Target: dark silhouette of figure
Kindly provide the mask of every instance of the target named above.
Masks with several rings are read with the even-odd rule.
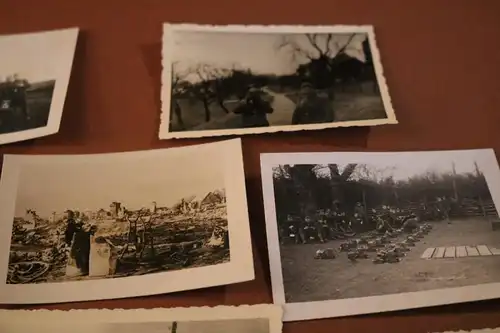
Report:
[[[29,116],[27,100],[27,89],[29,88],[29,84],[27,80],[19,78],[18,74],[14,75],[12,84],[13,86],[13,100],[14,104],[20,111],[21,116],[25,118],[23,119],[29,120]]]
[[[299,101],[292,116],[292,125],[301,124],[312,124],[325,123],[334,121],[334,111],[330,101],[327,97],[320,97],[310,83],[305,83],[301,85]]]
[[[267,119],[267,114],[273,113],[274,109],[272,107],[270,102],[264,100],[263,96],[263,92],[259,89],[255,87],[250,87],[245,97],[241,103],[238,107],[234,109],[233,113],[241,115],[242,119],[242,127],[245,128],[264,127],[268,127],[269,123]]]
[[[19,131],[28,127],[27,121],[29,120],[29,115],[27,101],[27,95],[26,91],[29,86],[28,81],[20,79],[16,76],[12,77],[8,77],[7,80],[0,83],[0,98],[1,124],[1,132]]]
[[[181,107],[179,103],[176,99],[172,99],[172,106],[174,113],[175,117],[176,117],[179,127],[183,130],[185,129],[185,127],[182,115],[182,111]]]
[[[83,222],[76,219],[73,211],[68,210],[66,213],[67,215],[67,224],[65,232],[65,241],[68,246],[70,246],[70,257],[75,260],[76,266],[80,271],[82,275],[88,275],[89,271],[90,247],[90,239],[92,231],[85,230]]]

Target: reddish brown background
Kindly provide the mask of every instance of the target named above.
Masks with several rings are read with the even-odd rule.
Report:
[[[222,24],[374,24],[387,82],[400,124],[368,128],[355,128],[310,132],[248,136],[243,138],[250,216],[255,249],[256,281],[215,288],[142,298],[45,306],[50,309],[93,308],[125,308],[252,304],[272,302],[270,287],[258,159],[261,152],[346,150],[411,150],[476,148],[493,147],[500,150],[500,42],[500,0],[359,0],[329,1],[309,0],[304,2],[257,0],[250,1],[158,0],[125,1],[121,0],[0,0],[0,34],[36,31],[79,26],[81,30],[60,133],[50,137],[0,147],[0,154],[92,153],[137,150],[203,143],[220,139],[158,141],[160,70],[160,47],[163,22]],[[284,332],[409,332],[423,332],[500,326],[500,301],[485,302],[387,314],[292,323],[284,324]]]

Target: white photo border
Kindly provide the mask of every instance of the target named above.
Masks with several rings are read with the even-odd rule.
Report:
[[[393,124],[398,124],[385,78],[379,50],[377,44],[373,26],[369,25],[357,25],[312,26],[294,25],[209,25],[187,24],[176,24],[164,23],[163,28],[162,59],[161,119],[159,129],[159,139],[195,138],[234,135],[300,131],[305,130],[318,130],[330,128],[349,127],[360,127]],[[364,33],[368,35],[377,81],[387,117],[380,119],[360,120],[315,124],[276,126],[252,128],[188,131],[171,132],[169,127],[171,110],[172,57],[175,47],[173,42],[175,33],[180,31],[203,32],[224,32],[247,33],[253,32],[272,33]]]
[[[168,293],[248,281],[255,279],[251,238],[247,204],[241,141],[239,138],[230,140],[183,147],[133,152],[86,155],[5,155],[0,183],[0,220],[5,221],[0,226],[0,304],[30,304],[53,303],[125,298]],[[228,263],[129,277],[79,281],[32,284],[6,284],[9,254],[18,180],[20,176],[20,169],[23,163],[40,163],[51,164],[58,161],[64,161],[70,163],[88,163],[94,159],[107,159],[112,158],[121,161],[170,153],[174,164],[176,155],[189,156],[213,156],[213,163],[218,163],[222,167],[225,181],[228,226],[230,243],[230,259]],[[199,158],[193,157],[193,165],[207,163]]]
[[[48,121],[46,126],[15,132],[0,134],[0,145],[29,140],[54,134],[59,132],[66,96],[71,74],[79,32],[79,28],[63,29],[40,32],[9,35],[0,35],[0,39],[4,37],[14,38],[39,37],[43,34],[49,38],[58,35],[64,36],[60,38],[65,40],[64,46],[59,49],[61,61],[54,74],[55,80],[55,84],[52,98],[50,108]],[[42,59],[39,66],[44,66]]]
[[[162,323],[194,321],[248,320],[257,319],[269,319],[269,333],[282,333],[282,308],[271,304],[260,304],[258,305],[222,306],[208,307],[170,308],[138,309],[99,309],[62,311],[58,310],[0,310],[0,327],[25,328],[38,328],[46,326],[55,326],[59,328],[70,327],[78,327],[83,324],[89,324],[93,327],[100,327],[100,325],[136,323]]]
[[[486,178],[491,195],[498,211],[500,207],[500,169],[493,149],[474,149],[466,150],[415,152],[368,152],[294,153],[271,153],[261,154],[261,168],[267,239],[270,267],[273,302],[284,307],[284,321],[296,321],[394,311],[408,309],[492,299],[500,297],[500,283],[491,283],[472,286],[439,289],[415,292],[333,300],[306,302],[286,303],[281,262],[275,206],[272,167],[282,164],[318,164],[341,163],[370,163],[370,161],[390,160],[392,156],[399,155],[407,156],[408,161],[414,160],[416,154],[442,154],[465,157],[475,160]]]

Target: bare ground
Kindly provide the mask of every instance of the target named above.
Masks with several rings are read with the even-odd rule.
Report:
[[[316,301],[370,296],[428,290],[488,283],[500,282],[500,256],[455,258],[451,259],[432,259],[428,260],[420,258],[425,249],[431,247],[470,245],[486,245],[491,247],[500,248],[500,231],[492,231],[489,222],[481,219],[453,220],[451,224],[444,222],[434,222],[434,229],[409,252],[399,263],[389,264],[375,264],[371,261],[374,256],[354,263],[349,261],[345,253],[341,253],[335,260],[314,260],[314,253],[320,248],[337,248],[342,241],[333,241],[327,244],[282,245],[281,252],[286,302]]]
[[[367,93],[339,92],[335,94],[335,99],[332,103],[335,114],[335,121],[341,121],[366,120],[388,118],[380,95]],[[296,103],[297,98],[297,93],[289,93],[285,95]]]

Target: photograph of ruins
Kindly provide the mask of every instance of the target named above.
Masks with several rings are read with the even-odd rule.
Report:
[[[41,165],[27,164],[22,168],[13,223],[7,279],[7,284],[25,284],[123,277],[212,265],[229,262],[230,257],[226,200],[222,170],[208,166],[204,169],[186,174],[186,168],[176,168],[184,161],[165,163],[166,159],[155,158],[155,163],[146,163],[145,159],[131,160],[117,168],[115,160],[111,157],[96,163],[74,164],[65,160]],[[136,173],[135,180],[127,175]],[[122,200],[112,200],[118,196]]]

